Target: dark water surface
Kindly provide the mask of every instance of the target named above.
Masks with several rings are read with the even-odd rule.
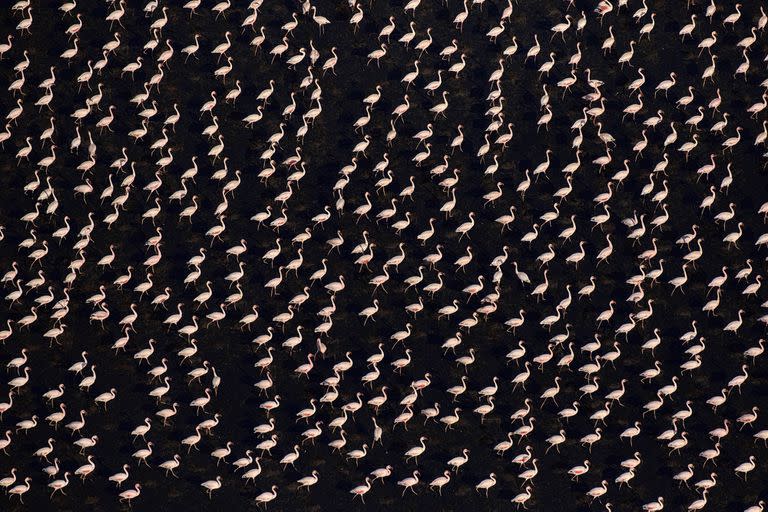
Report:
[[[207,0],[192,18],[181,2],[164,2],[148,17],[139,2],[128,2],[121,26],[103,21],[113,8],[104,2],[81,0],[73,12],[82,16],[78,53],[69,65],[58,56],[73,44],[65,32],[76,19],[58,11],[59,3],[33,1],[31,34],[22,34],[14,27],[28,15],[6,8],[0,14],[1,38],[13,33],[13,45],[0,62],[4,84],[21,76],[12,69],[28,51],[23,113],[1,153],[0,271],[17,262],[24,284],[38,275],[26,256],[47,241],[51,252],[40,262],[46,282],[0,314],[1,321],[22,319],[48,287],[62,300],[77,237],[92,212],[95,225],[82,268],[71,288],[65,332],[52,347],[42,335],[54,326],[51,304],[38,308],[39,319],[3,342],[0,361],[11,361],[26,347],[31,377],[1,421],[3,431],[36,414],[41,423],[27,433],[13,432],[7,455],[0,453],[0,477],[33,478],[22,507],[17,497],[0,497],[0,510],[113,510],[124,507],[109,476],[131,464],[123,490],[141,484],[134,510],[251,510],[257,495],[279,485],[271,510],[398,509],[513,510],[512,498],[524,491],[514,457],[530,444],[538,463],[529,510],[638,509],[662,495],[668,510],[683,510],[701,495],[671,479],[689,464],[695,465],[691,486],[714,470],[697,455],[715,445],[707,433],[729,419],[735,432],[724,438],[706,510],[741,511],[768,497],[765,446],[752,437],[765,426],[767,372],[760,356],[753,365],[742,353],[764,335],[764,287],[750,297],[740,292],[765,270],[764,251],[754,244],[766,229],[758,210],[766,199],[763,148],[752,143],[761,131],[765,111],[752,120],[746,109],[762,97],[767,45],[762,30],[747,53],[751,62],[746,78],[732,76],[744,57],[736,44],[758,25],[761,3],[745,1],[734,28],[722,26],[734,6],[721,1],[712,20],[705,17],[706,4],[652,1],[639,24],[631,15],[643,5],[635,0],[598,21],[594,2],[578,1],[566,12],[576,20],[587,14],[586,28],[550,39],[552,26],[563,21],[568,2],[520,0],[495,44],[484,34],[499,24],[506,2],[489,1],[473,6],[461,32],[452,23],[462,3],[422,0],[413,15],[397,2],[360,3],[364,16],[356,32],[348,21],[356,11],[345,2],[316,2],[317,12],[331,21],[322,34],[299,2],[263,2],[254,27],[264,27],[266,41],[258,52],[248,45],[257,32],[239,27],[251,12],[240,0],[218,18]],[[584,125],[580,165],[558,216],[530,245],[519,240],[557,200],[552,194],[568,184],[561,169],[576,159],[571,126],[588,107],[585,68],[604,83],[603,131],[616,137],[611,163],[602,171],[592,161],[606,153],[593,122]],[[266,347],[275,347],[270,373],[282,405],[272,413],[279,439],[254,485],[208,454],[232,441],[231,463],[268,436],[254,435],[253,427],[268,421],[254,383],[264,377],[252,365],[267,354]],[[308,379],[293,373],[316,349],[317,312],[332,300],[318,282],[283,331],[274,321],[327,257],[326,285],[344,274],[347,288],[336,294],[333,324]],[[87,414],[82,437],[100,436],[90,453],[97,467],[84,483],[77,477],[51,499],[45,461],[31,455],[52,436],[62,475],[87,463],[65,425],[83,408]],[[326,444],[339,436],[326,427],[348,402],[378,396],[386,384],[389,398],[376,417],[385,435],[357,465],[343,454],[372,442],[374,410],[366,404],[343,425],[348,445],[336,454]],[[321,383],[349,350],[355,365],[344,374],[334,408],[325,404],[314,417],[325,424],[317,443],[300,443],[304,425],[294,415],[326,392]],[[495,143],[482,161],[477,155],[491,120],[488,79],[514,35],[519,51],[502,62],[503,120],[491,143],[514,122],[514,137],[505,149]],[[455,354],[440,349],[493,289],[491,260],[509,246],[496,311],[466,332]],[[271,205],[276,219],[290,169],[281,163],[300,149],[307,171],[285,206],[288,220],[278,233],[249,219]],[[155,72],[167,38],[176,51],[143,107],[158,106],[146,136],[136,144],[128,134],[142,125],[131,100]],[[580,399],[584,378],[577,369],[591,360],[580,348],[598,333],[604,355],[618,339],[621,357],[599,369],[599,391]],[[344,210],[337,213],[335,186],[363,136],[352,127],[378,84],[383,92],[364,130],[371,142],[343,190]],[[510,382],[522,369],[504,357],[522,338],[526,344],[525,362],[547,351],[548,339],[567,330],[570,334],[541,372],[535,364],[524,391]],[[303,246],[302,268],[287,275],[272,298],[263,285],[298,254],[291,242],[327,204],[333,214]],[[239,266],[224,250],[245,239],[243,299],[229,309],[218,327],[204,318],[235,290],[224,278]],[[152,270],[153,288],[142,298],[132,289],[146,278],[147,239],[157,234],[151,222],[140,218],[159,196],[162,259]],[[669,221],[633,244],[621,219],[645,213],[646,224],[663,210],[649,199],[661,189],[667,180]],[[372,304],[370,281],[403,242],[406,258],[376,297],[381,311],[364,325],[358,312]],[[650,247],[654,236],[659,252],[644,271],[665,266],[657,284],[643,283],[644,298],[637,304],[625,300],[634,290],[625,280],[639,273],[637,256]],[[680,274],[688,249],[674,243],[697,223],[704,250],[681,293],[666,283]],[[218,141],[202,135],[212,116],[198,111],[217,90],[216,114],[229,172],[222,181],[209,179],[223,164],[205,155]],[[501,457],[492,448],[520,425],[509,418],[531,397],[536,429]],[[198,353],[182,364],[176,353],[189,345],[175,330],[188,323],[208,280],[214,295],[199,312]],[[657,439],[688,399],[694,412],[684,423],[690,444],[674,455]],[[630,174],[609,200],[611,220],[594,231],[589,218],[603,212],[593,202],[628,158]],[[189,404],[212,384],[210,373],[188,387],[186,373],[208,360],[222,380],[217,393],[199,416]],[[613,407],[591,452],[578,440],[596,429],[592,415],[625,378],[628,391]],[[375,218],[413,177],[414,197],[399,202],[393,222],[410,212],[411,225],[400,234]],[[22,192],[51,148],[38,140],[54,116],[57,156],[34,193]],[[694,321],[706,345],[699,368],[681,375],[688,346],[678,341]],[[408,430],[392,426],[412,383],[428,372],[432,383],[418,396]],[[71,116],[102,83],[102,106],[79,125],[83,143],[78,152],[68,151],[77,126]],[[123,40],[102,71],[79,89],[76,78],[97,60],[115,30]],[[206,231],[219,223],[215,211],[236,169],[243,181],[227,198],[226,230],[212,246]],[[158,385],[145,374],[167,357],[172,388],[159,406],[147,393]],[[103,222],[133,162],[137,173],[126,204],[110,230]],[[60,206],[29,225],[19,219],[34,208],[48,178]],[[218,61],[210,51],[222,41],[231,30],[233,70],[224,82],[213,77]],[[67,416],[56,430],[42,419],[56,410],[41,395],[63,382]],[[311,70],[318,84],[300,89],[310,57],[291,70],[285,61],[311,43],[321,56]],[[466,447],[471,457],[440,494],[426,487]],[[393,476],[375,483],[363,504],[349,493],[371,470],[392,464]],[[723,268],[730,274],[714,317],[703,312],[708,284]],[[712,61],[696,47],[713,30],[718,31],[716,80],[702,85],[701,75]],[[747,362],[749,379],[715,412],[705,403],[738,374]],[[276,173],[265,183],[257,176],[266,164],[259,158],[284,121],[286,133],[275,150]],[[416,289],[403,284],[439,243],[445,256]],[[89,392],[78,388],[81,377],[67,371],[85,349],[98,377]],[[146,417],[152,418],[150,468],[130,455],[147,444],[129,434]],[[359,271],[351,251],[366,231],[375,245],[370,270]],[[103,326],[88,320],[94,308],[83,302],[103,285],[110,314]],[[643,406],[677,375],[679,388],[656,414],[642,417]],[[221,423],[189,453],[180,441],[217,412]],[[463,372],[454,361],[473,349],[477,360],[467,368],[468,390],[455,403],[445,390],[460,383]],[[124,353],[110,349],[133,302],[139,314]],[[380,66],[366,63],[391,15],[397,25]],[[683,123],[701,106],[705,115],[688,162],[677,148],[693,136]],[[485,402],[476,393],[500,377],[494,410],[482,423],[473,409]],[[460,406],[460,421],[450,430],[418,413],[438,402],[442,416]],[[530,291],[545,278],[537,258],[551,242],[557,255],[547,266],[549,287],[540,301]],[[373,389],[359,382],[381,341],[386,354]],[[451,218],[438,211],[449,197],[437,183],[461,169]],[[195,155],[200,169],[181,203],[169,200]],[[182,115],[163,152],[151,151],[176,103]],[[626,90],[644,68],[643,107],[634,119],[621,113],[638,98]],[[257,97],[274,79],[275,87],[260,122],[247,129],[241,119],[257,111]],[[410,160],[425,147],[411,137],[432,122],[431,155],[419,168]],[[565,316],[548,331],[539,324],[567,294],[567,285],[574,296]],[[35,107],[51,65],[57,67],[52,110]],[[552,165],[522,196],[514,191],[550,150]],[[654,12],[652,35],[637,44],[630,66],[616,63]],[[636,450],[643,458],[629,489],[613,482]],[[646,132],[649,144],[636,161],[632,147],[642,138],[643,122],[660,109],[665,120]],[[209,247],[197,282],[185,288],[187,259]],[[646,307],[653,298],[654,315],[625,336],[614,331]],[[553,117],[547,129],[536,130],[543,84],[547,84]],[[281,59],[270,57],[294,11],[299,22]],[[564,95],[557,83],[568,76],[577,41],[582,53],[575,85]],[[397,137],[387,146],[391,114],[407,93],[412,106],[396,125]],[[155,179],[156,161],[172,149],[173,161],[159,174],[163,185],[152,196],[142,188]],[[320,87],[322,112],[297,141],[303,115],[319,104],[309,98]],[[376,166],[387,154],[393,182],[378,195]],[[156,50],[142,52],[165,6],[168,18]],[[665,151],[670,155],[666,173],[655,173],[653,193],[640,195]],[[422,478],[413,495],[395,484],[418,468]],[[170,334],[161,322],[182,302],[185,316]],[[97,146],[95,166],[84,174],[76,167],[88,159],[89,132]],[[752,455],[758,462],[745,483],[733,470]],[[157,343],[148,365],[132,358],[152,337]],[[179,412],[164,428],[155,411],[179,402]],[[424,435],[427,449],[417,462],[402,455]],[[474,487],[493,471],[499,479],[487,498]],[[180,453],[178,480],[156,466]],[[734,420],[758,406],[758,421],[740,431]],[[274,267],[260,258],[279,238],[283,247]],[[566,472],[588,458],[592,469],[575,483]],[[200,484],[219,475],[224,485],[209,500]],[[446,285],[433,297],[422,290],[441,270]],[[200,206],[191,223],[177,216],[197,194]],[[244,333],[236,322],[258,305],[259,319]],[[303,325],[303,341],[292,353],[280,345]],[[469,239],[454,232],[472,211],[477,217]],[[149,304],[166,286],[172,289],[167,311]],[[95,127],[111,104],[116,107],[111,132]],[[578,399],[581,412],[566,423],[556,413]],[[294,482],[317,469],[320,481],[307,492]],[[576,355],[569,372],[556,366],[572,341]],[[557,405],[538,397],[561,376]],[[278,463],[296,443],[302,446],[295,468]],[[92,400],[112,387],[118,394],[105,411]],[[462,290],[483,275],[486,287],[468,301]],[[408,347],[413,361],[399,374],[390,366]],[[547,438],[564,428],[568,441],[547,453]],[[513,334],[503,323],[525,309],[526,323]],[[721,241],[740,222],[745,224],[737,248]],[[433,216],[436,233],[423,247],[416,238]],[[612,319],[597,327],[596,319],[612,299],[618,303]],[[408,91],[401,80],[418,58],[420,74]],[[517,219],[503,232],[494,220],[512,207]],[[713,217],[734,202],[735,216],[724,228]],[[60,245],[52,236],[66,216],[73,228]],[[639,420],[643,431],[631,444],[618,436]],[[672,72],[678,80],[667,96],[653,89]],[[644,383],[638,375],[660,360],[662,375]],[[438,319],[438,310],[457,299],[461,309],[449,319]],[[653,353],[640,349],[657,328],[663,342]],[[191,43],[200,34],[200,51],[185,63],[181,49]],[[721,143],[736,133],[743,126],[741,143],[723,155]],[[463,272],[452,265],[470,246],[475,257]],[[586,492],[608,480],[608,494],[592,503]],[[274,338],[260,350],[250,341],[273,326]],[[746,313],[737,334],[722,331],[742,308]],[[430,27],[434,42],[422,56],[414,48]],[[697,13],[694,35],[681,42],[678,31]],[[413,20],[417,34],[409,48],[397,42]],[[585,241],[586,258],[576,267],[565,260]],[[130,163],[119,172],[109,168],[124,146]],[[120,69],[140,56],[145,60],[133,79]],[[615,250],[607,263],[597,264],[609,233]],[[444,83],[434,96],[422,90],[440,71]],[[499,180],[505,194],[491,206],[483,202]],[[14,158],[28,136],[34,145],[28,161]],[[685,110],[674,105],[691,84],[695,97]],[[353,215],[371,191],[370,220]],[[96,264],[113,244],[117,255],[110,269]],[[557,62],[547,77],[536,72],[552,51]],[[120,291],[112,282],[133,265],[132,280]],[[437,54],[455,38],[459,49],[448,62]],[[707,179],[696,179],[713,152],[717,166]],[[413,331],[403,344],[389,340],[410,321]],[[234,105],[223,100],[238,79],[243,91]],[[718,195],[708,212],[698,209],[712,185]],[[458,76],[446,71],[464,52],[467,66]],[[462,151],[450,151],[459,123],[465,134]],[[571,224],[574,215],[578,230],[565,244],[557,235]],[[588,299],[575,295],[593,276],[597,288]],[[747,281],[734,279],[749,258],[755,267]],[[731,115],[722,134],[709,131],[725,111]],[[610,26],[616,39],[612,53],[600,51]],[[87,178],[95,190],[85,198],[72,192]],[[345,245],[329,254],[326,242],[341,232]],[[430,113],[449,91],[446,118]],[[404,308],[421,297],[425,308],[414,318]],[[336,47],[336,75],[321,69]],[[429,173],[448,154],[448,170],[439,177]],[[511,262],[529,275],[533,285],[522,286]],[[525,62],[536,33],[542,53]],[[38,240],[31,248],[18,248],[32,228]],[[677,142],[664,148],[672,120],[678,132]],[[734,180],[729,188],[719,188],[729,163]],[[707,107],[719,89],[723,101],[716,113]],[[483,175],[495,154],[500,167],[494,176]],[[292,118],[281,118],[293,95],[297,105]],[[0,101],[8,113],[16,100],[10,91]],[[115,188],[111,198],[99,200],[111,177]]]

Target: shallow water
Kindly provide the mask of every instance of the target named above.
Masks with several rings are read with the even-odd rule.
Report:
[[[58,3],[34,4],[31,34],[22,37],[14,28],[23,17],[7,9],[0,14],[0,26],[17,37],[1,63],[7,84],[17,77],[11,68],[29,52],[24,112],[2,154],[0,224],[6,228],[0,251],[3,273],[17,260],[25,283],[38,272],[28,267],[27,251],[16,246],[29,235],[19,217],[34,209],[36,194],[22,194],[22,187],[34,179],[35,163],[50,153],[36,139],[56,116],[57,161],[47,172],[60,204],[55,216],[41,216],[34,229],[52,247],[42,264],[47,283],[12,306],[5,318],[20,320],[50,283],[59,301],[78,232],[93,211],[96,225],[83,268],[71,290],[66,332],[52,348],[41,337],[52,325],[49,305],[30,329],[17,330],[3,345],[0,360],[9,361],[27,347],[32,377],[3,418],[3,426],[54,411],[40,396],[60,383],[66,384],[67,422],[86,409],[85,436],[100,436],[91,453],[98,467],[85,483],[77,479],[50,500],[43,463],[30,455],[53,436],[63,472],[85,464],[69,432],[42,424],[27,434],[13,434],[7,457],[0,455],[0,477],[13,468],[34,479],[22,505],[3,496],[3,509],[115,510],[119,494],[107,478],[129,462],[131,477],[122,488],[143,485],[134,510],[255,508],[254,498],[273,484],[280,486],[271,510],[373,508],[514,510],[510,499],[523,490],[510,456],[531,444],[540,465],[528,506],[532,510],[588,510],[587,491],[608,479],[609,491],[591,510],[611,501],[615,510],[634,510],[662,495],[669,510],[682,510],[699,496],[670,479],[690,462],[696,465],[694,482],[710,474],[696,454],[713,446],[706,433],[756,406],[768,411],[763,393],[767,375],[761,360],[749,367],[749,380],[715,413],[704,403],[740,372],[744,351],[764,335],[762,296],[744,297],[734,276],[750,257],[756,266],[749,282],[764,271],[764,254],[753,244],[765,230],[758,208],[765,200],[762,150],[752,146],[765,114],[750,120],[744,109],[761,99],[766,47],[762,32],[748,54],[752,62],[746,81],[731,76],[743,58],[734,46],[759,21],[759,5],[746,5],[734,31],[721,25],[733,8],[722,1],[711,30],[702,3],[692,7],[700,24],[682,44],[677,33],[690,19],[684,3],[649,2],[657,23],[650,37],[637,45],[631,67],[615,64],[641,26],[631,18],[639,2],[597,21],[593,2],[576,2],[569,14],[589,17],[584,31],[550,39],[550,27],[563,20],[566,2],[520,2],[495,45],[484,34],[499,21],[505,2],[473,6],[461,33],[450,24],[462,4],[422,1],[413,17],[389,2],[362,3],[365,17],[356,33],[348,22],[354,11],[344,2],[317,2],[317,12],[333,21],[321,36],[310,15],[301,15],[281,63],[267,55],[299,4],[274,2],[261,7],[256,26],[265,26],[267,41],[258,53],[247,46],[255,34],[238,26],[250,12],[240,3],[217,20],[207,1],[195,17],[171,2],[161,41],[171,39],[175,52],[159,88],[151,93],[160,108],[138,145],[127,134],[141,125],[128,101],[157,70],[148,53],[134,80],[119,70],[140,55],[160,10],[146,18],[138,5],[128,6],[120,32],[123,43],[91,85],[104,84],[103,112],[90,115],[80,130],[85,146],[76,154],[67,151],[76,129],[69,115],[94,93],[74,82],[111,38],[105,2],[81,2],[80,51],[69,67],[57,56],[71,45],[65,31],[76,19],[58,14]],[[234,441],[230,463],[262,440],[251,429],[267,420],[252,384],[261,378],[252,364],[267,354],[250,343],[303,287],[328,257],[327,283],[344,274],[348,287],[338,295],[325,357],[317,359],[309,380],[294,377],[293,370],[315,351],[316,314],[331,298],[316,283],[306,304],[274,339],[273,391],[284,399],[274,414],[280,440],[255,484],[243,484],[230,465],[217,467],[209,452]],[[278,464],[307,428],[294,414],[325,392],[321,384],[348,350],[356,364],[344,376],[336,406],[353,400],[359,390],[367,401],[387,384],[390,398],[377,417],[385,437],[358,466],[326,447],[337,436],[326,429],[316,445],[304,444],[295,469]],[[646,298],[654,298],[655,315],[620,341],[621,359],[600,371],[600,391],[580,400],[582,413],[563,424],[556,411],[578,399],[584,380],[575,370],[590,359],[577,348],[601,333],[604,354],[629,314],[646,308],[624,301],[632,290],[624,281],[638,272],[636,260],[654,235],[665,264],[661,284],[645,286]],[[766,498],[766,448],[751,437],[766,424],[760,415],[756,423],[723,439],[716,487],[709,492],[707,510],[742,510]],[[188,344],[161,324],[169,312],[153,309],[148,299],[170,285],[169,309],[185,303],[183,325],[190,322],[193,299],[210,279],[215,293],[201,319],[233,290],[223,278],[238,267],[223,251],[245,238],[243,298],[220,325],[198,331],[199,353],[181,366],[176,353]],[[586,67],[602,81],[607,111],[600,119],[617,141],[612,163],[602,172],[591,161],[605,153],[591,122],[585,126],[580,167],[558,219],[530,245],[518,241],[554,202],[552,194],[566,184],[560,169],[575,160],[570,125],[583,115]],[[215,142],[200,134],[211,118],[197,113],[213,89],[218,91],[217,115],[232,179],[240,168],[243,182],[229,198],[225,232],[208,253],[200,281],[185,289],[186,260],[211,243],[205,232],[214,225],[223,183],[208,178],[223,165],[205,156]],[[169,134],[174,160],[161,176],[162,261],[153,269],[154,288],[141,300],[131,289],[144,279],[145,242],[156,229],[139,217],[154,202],[140,189],[155,178],[157,154],[148,150],[177,102],[182,120]],[[620,220],[637,212],[651,219],[661,211],[639,194],[663,153],[670,120],[675,120],[679,139],[668,151],[669,222],[633,246]],[[642,433],[631,446],[617,435],[641,417],[642,408],[688,359],[679,340],[694,320],[707,345],[700,369],[681,377],[675,399],[642,420]],[[514,136],[507,149],[494,145],[482,164],[477,156],[487,124],[489,77],[513,34],[521,48],[503,64],[504,124],[514,122]],[[326,204],[334,213],[304,246],[304,266],[286,277],[274,298],[262,286],[278,272],[260,259],[279,235],[284,246],[276,267],[297,257],[288,240],[305,229]],[[287,204],[289,221],[277,234],[249,220],[285,189],[286,167],[278,164],[300,147],[308,172]],[[510,247],[496,312],[466,333],[455,357],[439,347],[492,289],[489,263],[505,245]],[[122,146],[136,165],[136,182],[118,221],[108,230],[102,219],[114,210],[99,198]],[[414,319],[403,309],[420,295],[401,283],[442,243],[445,286],[433,299],[421,292],[426,308]],[[283,62],[311,41],[322,56],[312,70],[322,90],[322,111],[301,142],[295,139],[302,115],[317,104],[297,88],[306,74],[307,59],[293,71]],[[378,83],[383,93],[365,130],[372,140],[344,192],[344,215],[337,215],[332,189],[362,136],[351,127]],[[504,359],[520,338],[527,342],[527,360],[545,352],[549,337],[565,332],[564,321],[572,325],[568,342],[556,348],[553,362],[534,370],[524,392],[509,382],[521,370]],[[469,390],[457,402],[462,420],[450,431],[433,421],[424,425],[418,411],[438,402],[444,415],[455,406],[444,390],[459,383],[462,373],[453,360],[473,347],[477,361],[467,369]],[[536,285],[544,279],[536,259],[569,223],[575,214],[578,230],[548,265],[550,286],[542,302],[518,282],[510,262],[517,261]],[[440,100],[421,89],[450,64],[437,55],[455,37],[468,63],[459,77],[443,72],[443,89],[450,92],[446,119],[428,112]],[[422,483],[403,499],[397,482],[417,468],[428,483],[465,447],[471,458],[439,495]],[[536,427],[529,439],[500,458],[491,449],[514,428],[508,416],[533,397]],[[592,198],[603,191],[626,157],[632,172],[610,201],[612,218],[603,231],[591,230]],[[407,257],[381,292],[377,320],[363,325],[357,313],[372,303],[369,281],[398,250],[403,241]],[[705,248],[682,294],[666,282],[679,275],[686,250],[673,243],[696,223]],[[204,416],[187,405],[212,381],[186,386],[185,373],[209,360],[223,380]],[[258,178],[263,152],[295,90],[297,107],[274,158],[279,169],[265,185]],[[577,440],[595,429],[588,416],[604,406],[602,397],[629,378],[623,407],[615,405],[591,454]],[[675,456],[655,438],[689,399],[695,414],[685,422],[690,444]],[[412,225],[399,236],[374,218],[412,177],[417,187],[413,199],[398,205],[397,221],[409,210]],[[372,194],[371,220],[351,215],[380,177],[372,169],[387,152],[394,180],[386,195]],[[575,294],[594,274],[598,288],[589,299],[575,300],[550,334],[538,324],[570,290]],[[410,384],[430,371],[433,383],[418,398],[408,430],[391,427]],[[397,126],[398,138],[387,148],[390,114],[406,92],[400,81],[419,58],[421,74],[407,92],[412,106]],[[372,442],[372,412],[366,405],[345,424],[348,451]],[[145,373],[167,356],[172,388],[162,407],[146,395],[153,387]],[[208,52],[232,30],[234,68],[225,84],[212,76],[219,63]],[[645,105],[634,121],[621,119],[638,66],[646,70]],[[76,167],[86,159],[89,129],[98,148],[96,166],[87,175],[96,191],[84,200],[71,192],[83,179]],[[128,434],[147,417],[153,418],[151,467],[137,465],[130,454],[145,445]],[[719,32],[716,82],[702,86],[700,76],[711,61],[695,47],[712,29]],[[703,314],[708,282],[726,265],[730,276],[716,317]],[[348,493],[370,470],[392,464],[393,475],[367,493],[365,507]],[[86,349],[99,377],[89,392],[76,389],[79,379],[65,371]],[[179,444],[202,418],[221,413],[221,424],[189,454]],[[707,110],[690,162],[674,149],[691,137],[683,123],[700,105]],[[456,209],[447,221],[438,208],[449,198],[437,184],[455,167],[461,169]],[[365,64],[389,15],[398,25],[380,67]],[[374,390],[360,385],[366,361],[382,340],[387,354]],[[111,315],[103,327],[88,320],[93,308],[82,303],[105,283]],[[501,377],[494,410],[482,424],[472,410],[482,403],[475,392]],[[358,272],[352,251],[367,229],[376,245],[370,271]],[[404,346],[388,340],[409,321],[415,329],[406,342],[414,360],[400,375],[388,363],[404,355]],[[723,135],[708,132],[714,117],[706,107],[719,88],[730,119]],[[665,115],[637,162],[631,147],[641,138],[642,121],[661,108]],[[433,122],[432,155],[420,168],[410,161],[419,150],[411,136]],[[182,204],[167,201],[196,154],[201,169]],[[33,106],[50,66],[57,66],[53,113]],[[140,305],[126,353],[111,350],[132,301]],[[698,207],[711,185],[718,186],[730,161],[734,182],[702,217]],[[240,120],[262,103],[255,98],[274,79],[276,86],[263,119],[249,131]],[[448,173],[436,179],[428,174],[447,155],[458,124],[464,125],[463,151],[451,155]],[[514,189],[544,158],[553,149],[551,169],[521,197]],[[555,83],[567,76],[577,40],[583,52],[576,85],[564,96]],[[635,450],[643,459],[629,490],[612,482]],[[536,130],[542,81],[547,83],[554,116],[547,129]],[[100,133],[95,124],[109,105],[117,106],[113,132]],[[179,479],[167,478],[157,464],[181,453]],[[176,400],[180,413],[164,428],[153,413]],[[754,454],[759,464],[745,484],[732,470]],[[132,360],[150,337],[158,341],[150,366]],[[416,462],[402,460],[421,435],[428,436],[426,453]],[[577,354],[570,373],[554,367],[572,340]],[[721,240],[740,220],[746,224],[737,248],[727,248]],[[736,216],[725,231],[711,217],[736,202]],[[606,245],[604,233],[611,233],[615,251],[607,264],[596,265],[595,256]],[[317,469],[321,479],[309,492],[296,489],[295,480]],[[652,89],[673,70],[679,80],[667,98]],[[595,319],[613,298],[619,303],[611,321],[595,330]],[[478,218],[469,240],[453,232],[473,210]],[[177,217],[195,193],[201,204],[191,224]],[[576,269],[564,260],[584,239],[588,256]],[[291,354],[279,345],[304,325],[304,342]],[[249,334],[236,325],[255,303],[260,315]],[[721,142],[734,133],[741,125],[743,139],[732,153],[721,154]],[[637,374],[653,366],[654,358],[663,363],[662,376],[642,384]],[[199,484],[218,475],[225,481],[209,502]],[[430,26],[435,43],[420,57],[412,48]],[[202,50],[185,64],[181,51],[197,32]],[[437,320],[437,310],[457,298],[462,307],[450,320]],[[593,468],[574,483],[565,471],[588,458]],[[488,498],[473,488],[492,471],[499,477]],[[396,42],[413,18],[418,33],[410,49]],[[673,106],[689,85],[695,86],[695,102],[684,111]],[[470,244],[475,257],[464,273],[451,265]],[[561,375],[558,406],[538,398]],[[461,289],[476,282],[484,274],[487,286],[468,303]],[[721,332],[741,308],[747,312],[738,335]],[[328,254],[325,242],[339,230],[347,240],[339,253]],[[415,239],[434,216],[437,233],[423,248]],[[513,335],[502,325],[524,308],[526,324]],[[73,229],[61,245],[50,237],[68,215]],[[544,441],[563,427],[569,437],[558,453]],[[112,387],[118,392],[105,413],[92,399]],[[335,76],[320,69],[333,46],[340,57]],[[558,60],[549,77],[540,78],[537,69],[552,50]],[[131,264],[137,271],[122,292],[111,284]],[[653,355],[639,348],[659,328],[663,341]],[[27,135],[35,141],[29,162],[14,160]],[[118,255],[110,270],[95,265],[112,243]],[[617,39],[613,52],[605,57],[599,49],[611,25]],[[695,179],[712,152],[718,155],[709,181]],[[543,48],[535,63],[523,61],[536,33]],[[504,196],[486,207],[482,196],[503,181]],[[234,105],[222,102],[236,78],[244,90]],[[492,221],[516,207],[511,233]],[[327,424],[341,412],[326,405],[315,416]],[[493,154],[499,156],[499,171],[492,177],[482,175]],[[113,178],[117,197],[129,166]],[[9,92],[0,102],[7,113],[16,102]],[[424,285],[436,280],[437,271],[425,269]]]

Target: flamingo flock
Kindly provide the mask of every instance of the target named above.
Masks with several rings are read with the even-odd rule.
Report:
[[[768,499],[765,345],[768,299],[762,285],[768,243],[766,11],[761,2],[622,0],[272,1],[18,0],[0,13],[2,207],[0,211],[0,360],[7,374],[0,388],[0,486],[4,510],[58,508],[153,508],[362,509],[370,506],[555,510],[730,510],[762,512]]]

